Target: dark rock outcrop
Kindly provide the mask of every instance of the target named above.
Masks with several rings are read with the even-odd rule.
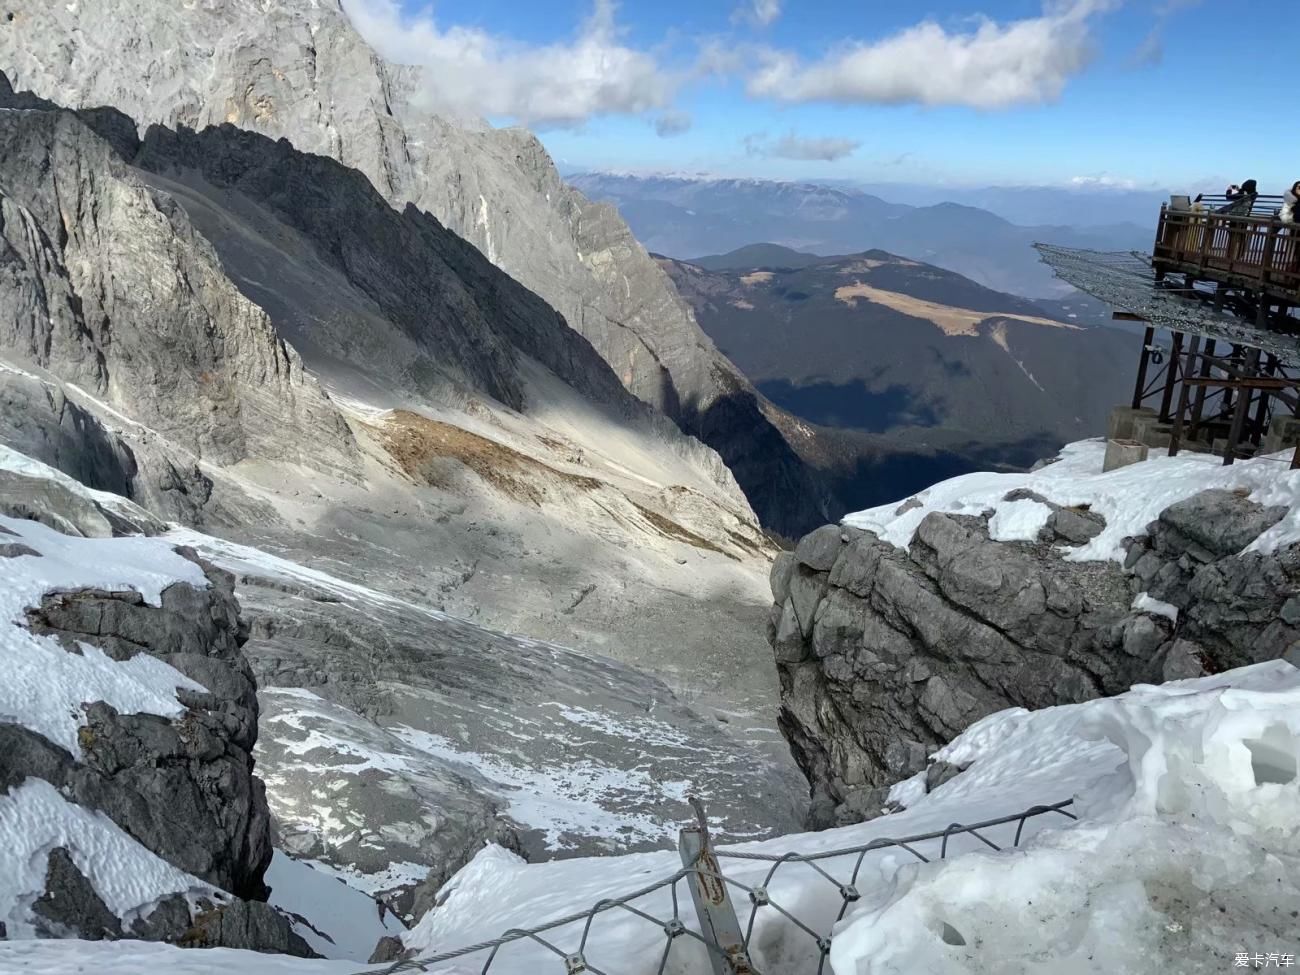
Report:
[[[77,739],[79,756],[21,724],[0,721],[0,797],[34,779],[49,783],[67,801],[102,814],[146,850],[217,890],[196,897],[193,917],[185,895],[169,896],[143,916],[126,921],[108,908],[66,847],[50,851],[43,889],[31,904],[31,924],[43,936],[96,939],[130,937],[311,955],[309,948],[265,901],[270,892],[263,878],[272,855],[270,815],[262,783],[254,774],[252,752],[257,740],[259,710],[252,670],[242,650],[249,631],[240,618],[231,575],[199,558],[191,549],[175,550],[202,568],[208,584],[202,589],[181,581],[163,589],[159,606],[148,605],[138,592],[85,589],[48,593],[26,615],[31,631],[57,639],[68,653],[81,654],[83,645],[93,645],[118,662],[144,653],[163,661],[204,688],[177,688],[184,712],[173,720],[149,713],[124,714],[102,701],[86,700]],[[115,528],[132,529],[132,505],[111,510],[56,482],[7,475],[0,483],[0,510],[23,508],[26,517],[78,534],[111,534]],[[31,491],[32,479],[47,488],[42,492]]]
[[[76,796],[80,804],[100,810],[151,851],[189,873],[244,898],[265,899],[269,891],[261,879],[271,858],[270,821],[262,784],[253,774],[251,752],[256,742],[258,709],[255,680],[240,647],[248,637],[233,594],[233,576],[202,562],[211,585],[207,590],[177,583],[163,591],[161,607],[148,606],[138,593],[91,590],[49,594],[28,616],[32,632],[54,635],[73,653],[81,642],[96,645],[117,661],[148,652],[207,688],[206,692],[179,690],[178,697],[188,710],[176,722],[150,714],[123,715],[101,701],[84,704],[85,722],[79,734],[83,761],[46,754],[37,761],[29,755],[36,743],[13,741],[6,764],[9,776],[22,778],[25,766],[40,765],[42,778]],[[0,732],[15,740],[31,734],[16,726],[4,725]]]
[[[821,826],[879,815],[890,784],[927,768],[927,756],[978,718],[1011,706],[1038,708],[1119,693],[1135,683],[1189,677],[1277,657],[1300,658],[1300,545],[1267,554],[1241,550],[1286,512],[1262,507],[1231,492],[1206,491],[1169,508],[1129,545],[1126,569],[1109,562],[1065,562],[1053,546],[1085,541],[1103,523],[1095,513],[1058,507],[1038,543],[993,542],[985,518],[932,513],[921,522],[907,551],[853,528],[828,525],[805,537],[794,553],[780,556],[772,572],[773,606],[769,633],[782,683],[781,727],[812,787],[812,825]],[[1178,608],[1177,619],[1131,608],[1140,592]],[[926,779],[936,788],[948,772],[931,769]]]

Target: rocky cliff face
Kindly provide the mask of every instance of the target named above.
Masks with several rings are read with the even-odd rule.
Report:
[[[593,203],[563,183],[540,143],[525,131],[454,122],[423,112],[414,96],[418,69],[385,64],[354,30],[337,0],[266,5],[259,0],[181,5],[145,0],[125,4],[96,0],[63,6],[20,0],[0,28],[0,69],[8,71],[16,85],[74,107],[112,105],[140,122],[195,128],[228,123],[270,136],[287,138],[300,150],[333,158],[359,171],[398,209],[410,204],[428,212],[553,307],[601,355],[627,389],[735,462],[756,439],[781,436],[764,417],[748,384],[698,327],[689,308],[612,207]],[[785,450],[755,473],[751,459],[742,485],[769,526],[793,534],[826,516],[822,490],[794,454]],[[794,519],[765,497],[764,482],[792,479],[813,502]]]
[[[269,891],[263,878],[271,857],[270,812],[251,755],[258,736],[258,705],[253,674],[241,648],[249,635],[234,598],[232,577],[183,548],[178,555],[200,568],[195,580],[168,584],[154,603],[136,588],[57,587],[67,557],[101,559],[107,575],[133,572],[111,541],[85,542],[80,536],[106,538],[123,531],[155,530],[158,526],[145,512],[125,503],[107,507],[59,482],[6,472],[0,493],[0,576],[11,593],[40,578],[50,590],[27,608],[25,621],[4,620],[6,630],[20,627],[32,635],[0,634],[5,679],[23,685],[33,654],[95,655],[99,662],[65,667],[51,659],[48,681],[37,700],[7,704],[0,722],[0,802],[13,844],[45,843],[46,860],[23,863],[18,877],[6,877],[0,915],[11,934],[93,939],[131,937],[193,945],[224,945],[309,955],[309,948],[265,901]],[[132,683],[160,669],[176,683],[176,714],[157,714]],[[80,701],[74,748],[63,742],[43,709],[66,693]],[[152,548],[158,561],[175,557],[161,541]],[[84,817],[84,810],[106,818],[112,827]],[[145,552],[139,539],[130,551]]]
[[[549,384],[558,379],[589,410],[621,426],[648,453],[661,455],[744,519],[749,513],[742,494],[720,458],[628,392],[598,353],[549,306],[419,209],[393,210],[364,176],[331,160],[229,125],[197,132],[152,126],[142,141],[132,120],[109,108],[70,113],[26,93],[15,93],[0,79],[0,105],[16,110],[5,114],[0,173],[10,206],[8,279],[0,282],[9,318],[0,345],[9,360],[70,384],[91,403],[55,404],[61,393],[10,370],[0,383],[15,406],[13,440],[50,461],[70,465],[99,488],[123,491],[160,511],[196,525],[223,505],[243,512],[257,506],[209,473],[244,461],[295,465],[348,483],[360,480],[364,460],[346,420],[316,382],[317,375],[353,396],[459,407],[476,398],[529,414],[561,406]],[[93,418],[75,419],[84,406],[106,407],[126,423],[122,437],[98,437]]]
[[[0,249],[5,255],[0,294],[0,344],[21,362],[55,374],[201,457],[226,466],[256,455],[355,478],[357,451],[345,424],[262,310],[239,292],[225,275],[217,256],[174,200],[153,191],[136,177],[108,144],[72,113],[37,108],[0,113]],[[0,103],[9,104],[6,86],[0,81]]]
[[[927,768],[928,755],[983,715],[1008,707],[1039,708],[1118,693],[1132,684],[1198,676],[1262,660],[1300,655],[1300,545],[1270,553],[1241,551],[1286,514],[1287,508],[1263,507],[1232,491],[1209,490],[1172,505],[1128,545],[1126,562],[1066,562],[1061,554],[1097,535],[1105,521],[1094,512],[1056,506],[1037,542],[991,541],[987,517],[931,512],[921,521],[908,548],[899,549],[871,533],[840,526],[821,527],[776,561],[771,581],[775,599],[769,632],[782,682],[781,726],[813,789],[813,825],[849,822],[879,814],[889,785]],[[930,765],[931,785],[945,772]]]

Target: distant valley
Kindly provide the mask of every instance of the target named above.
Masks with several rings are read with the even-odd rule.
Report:
[[[767,240],[814,255],[834,255],[879,248],[954,271],[990,288],[1032,298],[1058,298],[1070,293],[1039,260],[1031,245],[1037,241],[1102,250],[1147,249],[1152,232],[1148,226],[1127,222],[1097,226],[1064,225],[1020,226],[984,209],[952,201],[923,206],[894,203],[851,187],[751,179],[718,179],[621,175],[595,172],[572,175],[570,182],[593,200],[615,204],[639,240],[650,250],[688,261]]]
[[[828,259],[763,243],[692,263],[659,258],[707,333],[771,403],[770,415],[807,462],[829,474],[840,502],[850,507],[871,504],[918,489],[935,478],[990,464],[1026,466],[1064,441],[1092,435],[1103,428],[1107,411],[1129,393],[1137,338],[1089,321],[1090,306],[1079,304],[1080,312],[1066,311],[1069,302],[1036,302],[988,289],[955,273],[879,250]]]

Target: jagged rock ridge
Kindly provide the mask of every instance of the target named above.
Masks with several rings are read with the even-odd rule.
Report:
[[[168,439],[224,466],[258,455],[355,478],[358,462],[350,433],[292,349],[277,334],[268,316],[230,283],[216,254],[173,200],[146,187],[108,145],[72,114],[39,107],[0,113],[0,245],[6,255],[0,285],[0,345],[32,365],[56,373]],[[0,104],[13,100],[6,82],[0,79]]]
[[[1079,546],[1099,531],[1100,515],[1058,507],[1037,543],[991,541],[987,517],[931,512],[921,521],[907,550],[897,548],[871,533],[840,525],[825,526],[802,539],[796,551],[777,558],[771,579],[775,599],[769,631],[782,681],[781,727],[812,786],[811,822],[819,827],[878,815],[889,785],[927,768],[927,756],[979,718],[1007,707],[1039,708],[1114,694],[1135,683],[1191,677],[1300,652],[1300,545],[1268,553],[1241,550],[1286,514],[1286,508],[1266,508],[1230,491],[1205,491],[1169,507],[1128,547],[1127,570],[1112,562],[1065,562],[1054,546]],[[1133,605],[1139,592],[1177,608],[1177,620]],[[951,772],[932,768],[933,786]]]

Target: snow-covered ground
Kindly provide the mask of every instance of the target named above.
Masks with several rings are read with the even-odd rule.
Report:
[[[1259,504],[1287,506],[1289,514],[1253,542],[1250,548],[1268,552],[1300,540],[1300,471],[1288,470],[1291,452],[1236,461],[1232,466],[1223,466],[1221,457],[1185,452],[1174,457],[1157,456],[1103,474],[1104,440],[1089,440],[1066,445],[1056,461],[1036,471],[1021,473],[978,472],[939,482],[913,496],[916,505],[900,501],[853,513],[843,519],[844,524],[872,531],[897,547],[907,547],[919,523],[932,511],[977,515],[991,510],[990,537],[1002,541],[1034,540],[1052,512],[1048,506],[1031,499],[1005,500],[1008,493],[1023,488],[1062,506],[1086,505],[1106,518],[1106,528],[1087,544],[1066,551],[1063,557],[1070,561],[1123,560],[1122,539],[1143,534],[1147,525],[1169,506],[1206,489],[1241,490]]]
[[[953,836],[947,860],[937,860],[939,840],[918,843],[929,864],[895,848],[868,853],[855,884],[862,896],[839,925],[833,922],[841,902],[835,887],[804,864],[785,864],[767,887],[770,898],[818,932],[834,932],[829,962],[836,975],[942,972],[993,973],[1136,971],[1220,972],[1232,968],[1239,952],[1281,958],[1300,952],[1293,912],[1300,910],[1300,781],[1300,671],[1280,661],[1159,687],[1141,686],[1115,698],[1030,712],[1015,708],[983,719],[936,755],[966,770],[928,794],[917,777],[894,788],[904,811],[851,827],[726,848],[772,854],[839,850],[883,837],[905,837],[1019,812],[1032,805],[1073,798],[1078,823],[1050,813],[1028,820],[1020,848],[996,853],[969,836]],[[442,892],[443,903],[406,936],[423,955],[449,950],[571,913],[671,875],[680,865],[675,851],[527,864],[497,847],[486,847]],[[250,975],[334,975],[360,967],[217,951],[184,953],[154,945],[0,942],[0,970],[62,975],[93,969],[113,975],[149,970],[206,975],[238,969]],[[666,941],[661,928],[624,910],[601,914],[592,926],[585,956],[602,970],[633,974],[655,972]],[[770,907],[760,909],[752,949],[757,970],[788,975],[817,971],[813,940]],[[500,974],[560,971],[561,959],[535,942],[520,940],[500,950],[489,971]],[[680,975],[708,969],[695,941],[678,938],[665,971]],[[748,885],[761,882],[771,863],[722,858],[725,874]],[[672,916],[668,894],[662,890],[635,903],[658,919]],[[433,968],[441,972],[479,972],[487,955],[482,952]],[[547,935],[563,951],[577,948],[583,925],[573,924]],[[823,869],[846,882],[856,856],[821,860]],[[983,835],[1009,848],[1015,823],[986,829]],[[318,888],[304,885],[294,908],[311,913]],[[683,888],[683,920],[694,924]]]
[[[891,794],[904,811],[851,827],[729,847],[734,852],[819,854],[1008,815],[1071,798],[1078,823],[1052,813],[1027,820],[1020,849],[994,853],[970,835],[954,835],[941,862],[938,839],[916,843],[928,864],[897,848],[868,853],[855,883],[862,896],[836,924],[841,901],[835,886],[805,864],[786,863],[766,886],[772,900],[818,933],[833,934],[830,963],[837,975],[931,972],[1009,973],[1173,970],[1215,972],[1233,967],[1240,953],[1280,959],[1300,954],[1295,917],[1300,916],[1300,672],[1280,660],[1201,679],[1135,689],[1120,697],[1032,712],[1014,709],[984,718],[935,756],[964,770],[928,794],[921,776],[900,783]],[[72,539],[29,521],[0,518],[0,542],[27,546],[40,554],[0,558],[0,649],[7,679],[0,687],[0,721],[17,721],[76,751],[77,703],[91,695],[126,710],[176,714],[175,689],[187,679],[150,657],[117,664],[90,648],[78,657],[17,625],[46,589],[88,585],[139,590],[153,604],[171,581],[204,582],[196,566],[171,552],[169,544],[195,541],[232,567],[295,580],[377,610],[417,608],[403,600],[192,533],[160,539]],[[1060,504],[1087,504],[1107,517],[1108,529],[1072,557],[1116,558],[1120,538],[1140,531],[1164,507],[1207,487],[1242,489],[1260,503],[1287,505],[1288,516],[1253,545],[1268,549],[1300,538],[1300,476],[1271,457],[1224,467],[1200,455],[1159,459],[1100,475],[1101,445],[1089,442],[1067,446],[1058,462],[1032,474],[974,474],[937,485],[917,497],[922,506],[896,515],[897,505],[857,514],[848,519],[902,545],[928,510],[996,512],[997,531],[1010,538],[1033,537],[1049,509],[1034,501],[1003,501],[1008,491],[1024,487]],[[0,970],[60,975],[90,970],[115,975],[152,970],[207,975],[239,969],[250,975],[336,975],[357,970],[377,938],[396,929],[371,900],[339,883],[328,870],[278,857],[271,878],[275,903],[306,918],[299,931],[332,960],[306,961],[222,950],[190,951],[139,943],[0,941]],[[405,938],[420,955],[434,955],[574,913],[672,875],[680,866],[676,850],[531,863],[489,845],[444,886],[435,908]],[[10,917],[40,877],[49,848],[65,844],[106,902],[128,916],[168,890],[194,890],[198,882],[146,854],[110,823],[31,781],[0,798],[0,918]],[[661,927],[626,911],[609,911],[593,923],[585,954],[594,966],[631,975],[655,972],[666,941]],[[771,907],[758,910],[752,951],[758,971],[796,975],[818,970],[814,940]],[[535,941],[519,940],[500,950],[489,971],[501,975],[556,971],[562,960]],[[671,975],[707,970],[699,943],[679,937],[664,970]],[[726,875],[749,886],[764,882],[770,862],[723,857]],[[560,721],[608,734],[611,715],[567,705]],[[389,732],[412,749],[431,750],[430,732],[402,724]],[[666,887],[635,902],[658,919],[673,916]],[[568,952],[578,948],[581,923],[551,930],[547,940]],[[479,972],[487,955],[480,953],[434,967],[441,972]],[[823,869],[846,882],[857,856],[820,860]],[[987,837],[1009,847],[1017,827],[1013,822],[984,830]],[[686,786],[660,775],[657,788],[682,792]],[[682,919],[695,925],[684,885]],[[500,769],[473,769],[505,781]]]
[[[921,864],[901,850],[869,854],[856,883],[864,898],[835,932],[831,960],[838,974],[1037,971],[1049,960],[1062,971],[1123,971],[1158,950],[1179,972],[1229,968],[1236,950],[1286,951],[1291,911],[1300,901],[1300,838],[1291,827],[1300,809],[1296,767],[1300,752],[1300,671],[1276,661],[1210,678],[1136,689],[1117,698],[1030,712],[1015,708],[982,720],[937,755],[968,770],[926,795],[918,779],[897,786],[894,798],[911,803],[905,811],[852,827],[740,846],[733,850],[774,853],[827,851],[989,819],[1076,796],[1077,826],[1051,814],[1029,820],[1024,833],[1034,838],[1018,852],[994,853],[967,835],[950,840],[950,861]],[[406,941],[430,955],[576,910],[672,873],[678,864],[673,852],[528,865],[497,849],[487,849],[446,886],[443,906],[425,917]],[[594,923],[586,957],[608,971],[615,959],[645,959],[628,972],[654,972],[665,937],[645,920],[617,910]],[[803,865],[785,865],[768,886],[770,897],[818,932],[830,933],[840,901],[834,886]],[[758,971],[791,973],[817,970],[812,939],[770,908],[760,912],[752,950]],[[500,950],[491,972],[542,971],[548,955],[532,943],[518,942]],[[760,883],[770,863],[722,859],[726,875],[749,885]],[[690,940],[678,941],[667,971],[691,973],[704,961]],[[666,891],[636,903],[659,918],[672,916]],[[580,923],[553,932],[552,942],[573,951],[581,935]],[[821,861],[826,870],[847,882],[854,856]],[[1009,846],[1017,826],[1009,824],[984,831],[996,843]],[[434,970],[477,971],[470,958]],[[933,860],[940,849],[937,839],[916,847]]]

